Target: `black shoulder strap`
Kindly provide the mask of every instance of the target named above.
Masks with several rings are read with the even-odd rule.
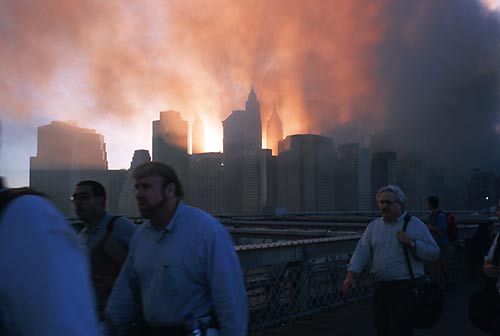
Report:
[[[104,238],[104,240],[108,238],[108,236],[112,233],[114,226],[115,221],[122,216],[118,215],[114,215],[110,220],[106,229],[106,234]]]
[[[408,265],[409,272],[412,280],[414,281],[415,278],[414,275],[411,263],[407,246],[404,246],[404,253],[407,265]],[[408,214],[404,217],[404,221],[403,232],[406,232],[407,227],[410,220],[412,216]]]
[[[13,188],[7,189],[1,192],[0,193],[0,215],[2,212],[7,206],[10,202],[19,197],[26,195],[34,195],[46,197],[44,194],[27,187],[24,187],[20,188]]]

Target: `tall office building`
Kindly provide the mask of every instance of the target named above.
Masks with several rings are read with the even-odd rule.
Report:
[[[30,186],[49,195],[63,212],[68,216],[73,216],[73,207],[68,198],[72,193],[76,183],[83,179],[95,178],[108,179],[106,174],[108,166],[106,150],[103,136],[97,133],[94,129],[81,128],[73,124],[55,121],[48,125],[38,127],[37,150],[36,156],[30,158]]]
[[[372,206],[372,210],[376,211],[378,208],[378,203],[375,197],[378,190],[382,187],[391,184],[397,184],[397,167],[396,152],[390,151],[386,152],[382,152],[374,153],[372,157],[371,164],[371,189],[373,194],[371,198]]]
[[[121,189],[118,204],[118,213],[125,216],[130,217],[140,217],[140,215],[135,197],[135,181],[132,176],[134,169],[141,164],[146,162],[150,162],[151,158],[148,150],[142,149],[140,150],[135,150],[126,178]]]
[[[153,121],[153,135],[152,152],[153,160],[165,163],[173,167],[184,185],[188,184],[189,177],[188,139],[188,122],[182,119],[180,112],[169,110],[160,112],[160,119]]]
[[[225,211],[234,214],[239,214],[250,211],[248,204],[251,203],[248,198],[253,198],[254,192],[260,188],[258,175],[247,178],[252,170],[258,170],[259,164],[258,160],[262,146],[262,129],[259,103],[253,87],[246,102],[246,110],[234,110],[223,122],[223,138],[225,202]],[[249,194],[244,194],[245,189]]]
[[[273,112],[268,120],[266,130],[266,136],[267,148],[272,149],[272,154],[277,155],[278,151],[278,142],[282,140],[284,136],[282,123],[276,109],[276,106],[274,106]]]
[[[336,210],[341,211],[371,211],[371,194],[370,161],[370,153],[368,149],[363,147],[358,143],[351,143],[338,146],[337,155],[335,177],[335,188]]]
[[[370,136],[370,149],[372,153],[387,152],[393,152],[397,151],[395,138],[394,136],[394,132],[388,131],[380,131]]]
[[[193,123],[192,128],[192,154],[197,154],[202,153],[204,152],[205,142],[205,132],[203,120],[197,115]]]
[[[398,179],[399,185],[405,194],[406,196],[406,209],[411,210],[426,210],[428,207],[427,198],[431,193],[429,186],[429,171],[424,159],[423,153],[411,152],[413,153],[407,153],[398,159]]]
[[[187,194],[187,202],[192,205],[201,209],[213,215],[222,215],[224,212],[224,176],[223,153],[201,153],[199,154],[192,154],[190,157],[190,189]]]
[[[307,134],[289,136],[279,142],[279,152],[277,160],[278,191],[277,200],[277,206],[286,208],[290,211],[333,211],[334,207],[334,182],[333,178],[334,166],[334,154],[333,139],[317,135]]]
[[[500,192],[499,187],[500,177],[495,175],[495,173],[488,171],[483,171],[477,168],[472,170],[470,177],[467,184],[467,207],[472,210],[483,210],[496,205],[500,196]]]

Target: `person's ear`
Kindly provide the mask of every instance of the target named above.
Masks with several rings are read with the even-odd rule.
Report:
[[[173,183],[168,183],[165,188],[164,191],[165,195],[169,197],[173,197],[175,194],[175,184]]]

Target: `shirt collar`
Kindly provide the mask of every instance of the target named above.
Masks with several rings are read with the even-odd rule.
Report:
[[[84,227],[85,231],[85,232],[92,233],[96,231],[97,230],[105,229],[107,226],[110,220],[111,214],[110,214],[106,211],[104,211],[104,213],[103,217],[96,227],[93,230],[89,231],[88,231],[86,227]]]
[[[178,203],[175,211],[174,214],[165,228],[164,232],[169,232],[169,233],[173,232],[178,225],[179,220],[178,220],[182,213],[185,207],[185,204],[180,200],[178,200]],[[150,220],[149,220],[144,224],[149,228],[155,230],[156,230]]]

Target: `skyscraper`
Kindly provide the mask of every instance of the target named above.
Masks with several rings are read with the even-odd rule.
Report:
[[[350,143],[348,144],[340,145],[337,150],[337,156],[335,176],[335,188],[336,210],[341,211],[371,211],[371,193],[370,170],[370,154],[368,149],[363,147],[358,143]]]
[[[288,136],[283,140],[279,142],[279,148],[277,173],[278,179],[278,195],[277,206],[286,208],[290,211],[333,211],[334,207],[334,182],[333,178],[334,164],[334,154],[333,139],[318,135],[308,134],[294,135]]]
[[[224,176],[223,153],[201,153],[199,154],[192,154],[190,158],[190,188],[188,202],[192,205],[208,212],[214,215],[222,215],[224,212]]]
[[[63,212],[70,217],[73,213],[73,207],[69,201],[69,197],[73,191],[75,185],[79,180],[98,176],[102,177],[106,174],[108,166],[104,137],[92,129],[81,128],[73,124],[55,121],[48,125],[38,127],[37,150],[37,155],[30,158],[30,186],[49,195]]]
[[[273,112],[268,120],[266,130],[266,136],[267,148],[271,149],[273,154],[276,155],[278,154],[278,142],[282,140],[284,136],[282,123],[276,109],[276,106],[274,106]]]
[[[169,110],[160,112],[160,119],[153,121],[153,141],[152,148],[153,160],[162,162],[171,166],[175,169],[181,181],[186,187],[189,177],[188,166],[188,122],[182,119],[180,112]]]
[[[372,208],[374,210],[378,209],[378,203],[376,200],[375,196],[378,190],[382,187],[391,184],[397,184],[397,169],[396,152],[389,151],[387,152],[382,152],[374,153],[372,157],[370,170],[371,172],[371,189],[373,194],[371,198]]]
[[[246,103],[246,110],[234,110],[223,122],[223,139],[225,202],[225,210],[230,213],[239,214],[243,212],[244,203],[248,204],[248,199],[244,200],[245,197],[253,197],[251,193],[247,195],[243,192],[244,189],[250,191],[259,189],[259,179],[258,175],[254,175],[249,179],[245,178],[251,169],[259,166],[259,153],[262,147],[262,129],[260,111],[260,104],[257,99],[253,85]]]
[[[131,163],[129,170],[128,170],[126,179],[123,184],[120,194],[118,204],[118,213],[130,217],[140,217],[140,215],[135,197],[135,181],[132,176],[134,169],[141,164],[146,162],[150,162],[151,158],[148,150],[143,149],[139,150],[135,150]]]

